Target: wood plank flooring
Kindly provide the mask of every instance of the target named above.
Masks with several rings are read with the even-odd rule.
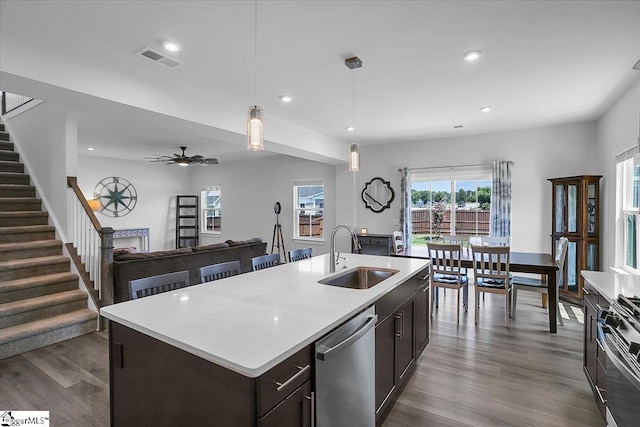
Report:
[[[582,310],[567,303],[560,306],[566,326],[558,326],[558,334],[548,333],[548,315],[541,305],[540,294],[519,292],[516,317],[508,328],[504,328],[504,296],[487,295],[480,305],[480,318],[477,327],[474,321],[473,288],[470,288],[470,305],[467,313],[461,312],[460,325],[456,324],[456,291],[447,290],[445,297],[440,289],[440,307],[433,312],[430,343],[418,361],[416,371],[409,381],[384,422],[383,427],[448,426],[561,426],[565,427],[606,426],[600,415],[582,370]]]
[[[549,334],[545,309],[540,308],[540,295],[523,292],[519,294],[517,317],[508,329],[504,327],[504,298],[488,294],[480,307],[480,323],[475,327],[472,304],[467,314],[461,314],[460,326],[455,323],[455,291],[447,290],[446,296],[441,295],[440,307],[433,315],[431,341],[419,360],[415,372],[384,422],[384,427],[453,426],[604,426],[582,371],[582,324],[577,320],[581,312],[576,306],[564,305],[565,327],[559,326],[557,335]],[[51,426],[109,426],[108,351],[108,334],[100,331],[0,361],[0,410],[50,410]]]

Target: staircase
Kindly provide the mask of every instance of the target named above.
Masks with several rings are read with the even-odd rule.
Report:
[[[0,122],[0,360],[5,358],[94,331],[97,324],[97,313],[87,308],[87,293],[78,289],[78,276],[70,272],[70,260],[62,254],[62,242],[55,239],[55,229],[48,224],[48,213],[41,211],[41,201],[36,198],[35,188],[30,183],[30,176],[26,174],[3,123]]]

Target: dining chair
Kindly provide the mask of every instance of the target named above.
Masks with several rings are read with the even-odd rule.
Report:
[[[203,283],[230,277],[241,274],[241,266],[238,260],[233,261],[215,264],[202,267],[199,268],[200,279],[201,283]]]
[[[487,293],[500,294],[505,296],[505,325],[509,327],[510,307],[511,303],[512,281],[509,271],[510,255],[510,246],[483,246],[471,245],[475,282],[475,323],[478,324],[479,310],[479,293]]]
[[[511,317],[515,317],[518,290],[524,290],[544,294],[548,294],[548,283],[538,278],[519,276],[513,276],[513,301],[511,309]],[[566,258],[568,243],[567,237],[561,237],[558,241],[556,250],[555,262],[559,268],[556,274],[556,286],[561,289],[564,278],[564,265]],[[564,327],[564,323],[559,308],[559,292],[556,292],[556,296],[555,300],[558,323]]]
[[[280,264],[280,254],[267,254],[269,255],[264,255],[252,258],[251,260],[252,264],[252,271],[256,271],[276,266]]]
[[[175,272],[131,280],[128,283],[130,295],[130,299],[133,300],[178,289],[190,286],[189,275],[188,270]]]
[[[404,250],[404,241],[403,232],[401,231],[394,231],[393,234],[393,241],[394,253],[398,253]]]
[[[429,255],[432,262],[432,284],[435,288],[432,293],[431,306],[431,313],[433,313],[434,300],[436,308],[438,307],[438,288],[448,288],[457,290],[457,321],[459,324],[460,306],[460,290],[462,287],[463,293],[463,306],[466,313],[468,306],[468,276],[462,274],[461,261],[461,248],[460,244],[445,244],[427,243]]]
[[[305,259],[310,258],[313,256],[312,248],[308,247],[309,248],[302,248],[294,250],[289,251],[288,256],[289,258],[289,262],[293,262]]]
[[[485,246],[509,246],[510,244],[510,237],[501,237],[485,236],[481,236],[481,244]]]

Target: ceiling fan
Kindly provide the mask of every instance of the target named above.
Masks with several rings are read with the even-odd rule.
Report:
[[[161,162],[167,164],[178,164],[179,166],[200,165],[206,166],[212,164],[219,164],[218,160],[215,158],[206,158],[200,155],[186,156],[185,152],[187,148],[183,146],[179,148],[182,150],[182,154],[178,154],[174,153],[173,156],[161,155],[155,155],[158,157],[145,157],[145,159],[149,159],[150,162]]]

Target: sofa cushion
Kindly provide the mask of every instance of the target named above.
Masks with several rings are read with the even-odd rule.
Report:
[[[122,253],[116,254],[114,251],[114,261],[125,261],[145,259],[153,258],[157,258],[174,255],[180,254],[191,253],[193,248],[187,247],[172,250],[164,251],[160,251],[145,253]]]
[[[253,239],[244,240],[240,240],[236,241],[232,240],[227,240],[226,242],[230,247],[247,245],[252,244],[258,243],[262,243],[262,239],[260,238],[251,238]]]
[[[193,252],[199,252],[203,251],[212,250],[223,248],[226,248],[230,246],[227,242],[219,242],[221,243],[217,243],[209,245],[192,247]]]

